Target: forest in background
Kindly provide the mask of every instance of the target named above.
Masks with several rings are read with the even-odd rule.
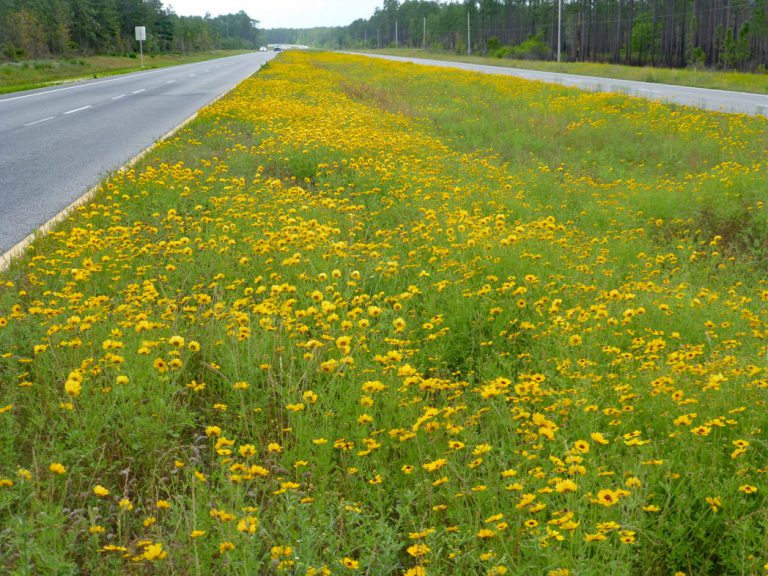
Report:
[[[521,59],[555,59],[558,51],[558,12],[561,8],[560,50],[563,61],[588,61],[647,66],[710,68],[764,72],[768,66],[768,0],[564,0],[559,7],[557,0],[464,0],[460,2],[440,2],[428,0],[385,0],[369,19],[358,19],[347,26],[330,28],[259,30],[257,21],[244,12],[217,16],[179,16],[159,0],[1,0],[0,5],[0,59],[13,60],[82,54],[130,54],[137,50],[133,27],[144,25],[147,29],[146,52],[191,52],[215,49],[251,49],[263,44],[304,44],[321,48],[368,48],[409,47]]]
[[[764,72],[768,65],[768,0],[563,0],[561,7],[561,56],[563,60],[674,67],[701,67]],[[266,31],[268,42],[305,44],[329,48],[361,48],[412,47],[468,53],[468,27],[472,52],[492,56],[526,59],[556,59],[558,43],[558,0],[467,0],[452,3],[421,0],[385,0],[369,19],[360,19],[345,27],[298,30],[284,29]]]
[[[144,50],[148,52],[191,52],[216,49],[249,49],[258,47],[261,33],[257,27],[258,22],[243,11],[215,17],[178,16],[169,8],[165,8],[160,0],[1,0],[0,5],[0,58],[12,60],[83,54],[117,54],[132,53],[139,49],[134,34],[135,26],[146,26],[147,36]]]

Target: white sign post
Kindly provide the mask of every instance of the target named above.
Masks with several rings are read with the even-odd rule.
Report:
[[[146,28],[143,26],[135,26],[135,39],[139,42],[140,46],[141,64],[141,68],[143,68],[143,43],[146,39]]]

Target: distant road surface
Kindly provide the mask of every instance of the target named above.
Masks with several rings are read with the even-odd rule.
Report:
[[[275,54],[270,52],[247,54],[184,65],[158,69],[0,96],[0,256],[73,202],[110,173],[121,166],[200,109],[254,73]]]
[[[475,64],[354,52],[349,54],[354,54],[405,62],[435,66],[455,68],[476,72],[499,75],[510,75],[526,79],[561,84],[590,91],[611,92],[619,92],[634,96],[658,100],[710,110],[726,112],[768,116],[768,95],[764,95],[663,84],[549,72]]]

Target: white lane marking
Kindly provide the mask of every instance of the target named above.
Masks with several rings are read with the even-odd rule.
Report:
[[[208,69],[204,69],[203,73],[204,72],[208,72],[210,70]]]
[[[165,83],[168,84],[176,83],[175,82],[175,80],[169,80]]]
[[[193,73],[194,74],[189,74],[189,77],[194,77],[197,75]]]
[[[68,111],[63,113],[65,115],[71,114],[84,110],[88,109],[92,107],[92,105],[88,105],[79,108]]]
[[[25,127],[33,126],[33,125],[48,121],[56,117],[50,116],[39,120],[24,124]]]
[[[132,94],[138,94],[143,92],[147,90],[143,88],[132,92]]]
[[[125,94],[121,94],[121,95],[116,96],[110,99],[114,100],[118,100],[126,96]]]

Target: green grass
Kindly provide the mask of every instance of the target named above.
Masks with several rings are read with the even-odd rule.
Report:
[[[0,94],[43,87],[65,82],[133,72],[141,70],[140,59],[137,54],[136,57],[120,56],[88,56],[13,62],[0,62]],[[221,50],[182,55],[176,54],[144,55],[144,70],[184,64],[246,53],[244,51],[227,51]]]
[[[751,73],[652,67],[648,66],[644,67],[584,62],[563,62],[505,59],[413,49],[381,49],[372,53],[448,61],[452,61],[561,73],[676,85],[761,94],[768,94],[768,73]]]

